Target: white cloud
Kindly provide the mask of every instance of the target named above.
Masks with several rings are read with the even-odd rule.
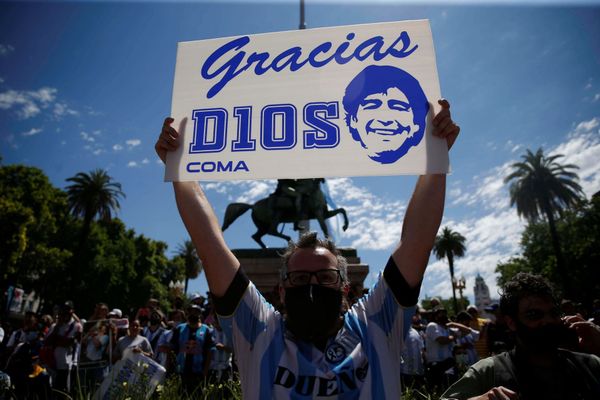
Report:
[[[53,114],[57,119],[61,119],[63,116],[67,116],[69,115],[74,116],[79,115],[79,112],[71,108],[65,103],[61,102],[61,103],[54,103]]]
[[[138,146],[141,144],[141,140],[139,139],[130,139],[126,141],[126,143],[129,147],[130,149],[134,147]]]
[[[145,164],[149,164],[149,162],[148,158],[144,158],[141,163],[145,165]]]
[[[237,181],[215,182],[207,183],[203,184],[204,189],[214,191],[221,194],[227,195],[229,200],[236,202],[253,203],[267,196],[275,190],[276,182],[275,180],[264,180],[260,181]],[[234,196],[234,191],[238,195]]]
[[[351,178],[334,178],[327,181],[332,199],[344,199],[336,206],[345,208],[352,219],[348,230],[340,234],[342,239],[351,241],[351,246],[367,250],[379,250],[390,249],[398,243],[402,226],[402,221],[406,207],[406,203],[393,199],[379,197],[370,192],[366,188],[357,186]]]
[[[99,116],[104,114],[100,112],[99,112],[88,106],[85,106],[84,108],[84,112],[91,116]]]
[[[4,83],[5,81],[1,76],[0,79],[0,84]]]
[[[22,132],[21,135],[26,137],[29,136],[33,136],[38,134],[42,132],[42,130],[43,129],[33,128],[28,131]]]
[[[15,108],[18,116],[21,118],[26,119],[33,117],[39,114],[41,110],[47,108],[55,101],[56,97],[57,89],[48,87],[44,87],[35,91],[20,91],[10,90],[0,93],[0,109],[7,110]]]
[[[575,129],[571,134],[571,135],[578,134],[582,134],[591,133],[589,132],[600,125],[600,119],[597,117],[594,118],[588,121],[583,121],[578,124]]]
[[[84,131],[80,132],[80,134],[81,137],[84,141],[92,143],[95,142],[95,138],[90,134]]]
[[[94,155],[98,155],[104,153],[105,151],[102,145],[97,143],[91,142],[87,142],[87,143],[83,148],[88,151],[90,152]]]
[[[101,130],[95,130],[90,133],[85,131],[81,131],[80,135],[83,141],[86,143],[83,148],[91,153],[96,156],[106,152],[104,145],[97,140],[101,137]]]
[[[559,145],[551,150],[550,154],[561,154],[565,156],[557,161],[566,164],[576,164],[580,169],[576,171],[580,178],[580,184],[587,198],[600,190],[600,170],[597,165],[600,165],[600,118],[596,117],[590,120],[580,122],[569,135],[569,140]]]
[[[137,162],[135,161],[129,161],[129,164],[128,162],[127,167],[133,168],[138,166]]]
[[[0,56],[5,56],[9,54],[15,50],[13,46],[8,44],[0,44]]]
[[[595,102],[599,100],[600,100],[600,93],[598,93],[594,95],[593,101]]]
[[[11,148],[16,149],[20,148],[19,147],[15,140],[15,134],[11,133],[7,135],[2,138],[9,144]]]
[[[114,146],[112,147],[114,151],[121,151],[123,148],[123,146],[119,144],[114,144],[116,145],[112,145]]]

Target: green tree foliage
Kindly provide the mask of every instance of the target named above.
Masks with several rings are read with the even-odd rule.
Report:
[[[447,258],[450,272],[453,296],[453,309],[456,314],[459,310],[456,296],[454,282],[455,282],[454,271],[454,259],[456,258],[463,257],[466,249],[464,244],[466,240],[464,236],[459,233],[454,231],[448,227],[444,227],[441,234],[437,235],[435,241],[433,250],[437,259]]]
[[[570,283],[575,290],[566,294],[565,282],[557,268],[556,257],[551,241],[551,236],[548,224],[541,222],[529,224],[523,233],[521,241],[522,255],[512,258],[506,262],[498,264],[496,270],[500,274],[499,281],[500,286],[510,279],[519,271],[538,273],[545,276],[554,283],[565,296],[584,303],[590,303],[600,292],[600,235],[600,196],[594,196],[591,201],[584,201],[570,211],[566,211],[556,225],[557,232],[562,239],[562,245],[566,266],[570,279]]]
[[[82,217],[83,221],[80,233],[79,244],[74,253],[76,266],[84,256],[89,238],[92,221],[97,218],[104,221],[109,221],[112,217],[120,208],[119,197],[125,197],[120,184],[112,181],[112,179],[105,170],[97,169],[86,173],[80,172],[66,180],[72,184],[66,187],[68,198],[69,211],[76,217]],[[70,288],[75,291],[81,291],[84,281],[81,275],[84,272],[77,268],[73,268],[72,282]]]
[[[70,250],[61,245],[61,231],[73,224],[66,211],[66,194],[52,185],[42,171],[36,168],[18,165],[0,166],[0,235],[0,277],[3,284],[2,289],[11,284],[20,283],[38,291],[42,285],[39,279],[49,273],[59,273],[71,255]]]
[[[100,219],[109,220],[114,212],[118,211],[120,207],[119,198],[125,196],[121,189],[120,183],[113,182],[111,177],[103,170],[98,169],[85,173],[81,172],[66,180],[73,183],[67,187],[69,210],[76,216],[83,217],[82,241],[86,240],[91,222],[94,218],[99,217]]]
[[[581,187],[577,182],[578,177],[574,170],[579,167],[569,164],[563,165],[556,161],[563,155],[545,156],[541,147],[535,154],[528,149],[526,154],[522,156],[523,161],[512,165],[513,171],[505,179],[505,183],[510,183],[510,192],[511,206],[516,206],[518,214],[533,223],[540,221],[543,217],[547,221],[549,229],[551,242],[554,249],[557,268],[566,288],[569,292],[570,280],[565,264],[558,233],[556,227],[556,218],[562,215],[563,211],[576,205],[583,198]]]
[[[160,280],[165,275],[164,270],[168,268],[168,260],[164,253],[167,247],[166,243],[152,240],[141,235],[136,235],[132,229],[127,229],[121,220],[115,218],[108,221],[92,222],[89,236],[85,250],[74,267],[80,271],[80,285],[72,285],[77,287],[77,296],[80,300],[77,306],[80,310],[92,310],[95,303],[99,301],[107,301],[111,307],[119,307],[126,311],[129,306],[139,307],[143,305],[151,296],[164,301],[167,296],[167,283]]]
[[[49,307],[69,299],[74,301],[78,314],[85,317],[91,312],[95,303],[102,301],[124,310],[144,305],[149,297],[155,297],[165,306],[168,301],[168,283],[185,278],[185,266],[182,260],[166,258],[167,244],[135,233],[116,218],[111,218],[116,203],[108,201],[110,210],[101,207],[94,215],[101,215],[100,220],[75,218],[70,212],[76,209],[72,195],[53,186],[41,170],[20,165],[0,166],[0,252],[0,280],[3,293],[8,285],[21,286],[27,293],[34,289]],[[120,197],[120,188],[109,179],[104,181],[116,197]],[[88,231],[85,246],[80,247],[81,231]],[[77,174],[84,182],[83,174]]]

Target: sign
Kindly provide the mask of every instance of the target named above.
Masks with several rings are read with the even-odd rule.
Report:
[[[129,398],[142,398],[149,399],[156,388],[164,379],[166,371],[160,364],[148,357],[138,353],[127,352],[122,359],[117,362],[113,367],[111,371],[94,394],[93,400],[107,400]]]
[[[428,20],[422,20],[293,31],[178,43],[172,105],[173,127],[181,133],[178,151],[168,154],[165,180],[171,181],[325,177],[441,173],[448,172],[448,156],[446,142],[431,135],[431,118],[440,110],[436,100],[441,99],[430,26]]]
[[[9,307],[9,312],[16,314],[22,314],[23,305],[25,294],[23,289],[10,286],[9,289],[9,299],[8,303]]]

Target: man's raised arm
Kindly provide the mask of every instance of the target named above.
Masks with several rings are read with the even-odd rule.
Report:
[[[407,283],[412,287],[418,286],[422,280],[443,214],[446,185],[446,174],[436,174],[420,176],[408,206],[404,219],[400,243],[391,256]],[[441,100],[437,102],[442,106],[442,110],[433,118],[433,135],[445,139],[450,150],[460,130],[458,126],[452,121],[450,113],[450,105],[447,100]]]
[[[210,291],[217,297],[223,296],[233,279],[239,268],[239,263],[226,244],[216,216],[206,196],[198,183],[194,182],[173,182],[176,201],[180,215],[203,263],[203,267]],[[179,133],[171,125],[173,118],[166,118],[161,133],[154,148],[161,159],[165,163],[167,152],[175,150],[178,146]]]

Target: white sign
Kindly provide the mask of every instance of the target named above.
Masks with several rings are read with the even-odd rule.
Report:
[[[167,158],[166,181],[289,178],[444,173],[448,171],[448,155],[445,141],[431,136],[431,118],[440,110],[436,100],[441,99],[430,26],[428,20],[421,20],[294,31],[178,43],[172,105],[173,127],[181,133],[181,146]]]
[[[121,399],[129,397],[138,399],[140,395],[147,399],[149,399],[156,388],[163,380],[166,373],[165,368],[150,358],[138,353],[129,352],[125,356],[114,365],[110,373],[104,380],[101,385],[94,394],[94,400],[104,400]]]

